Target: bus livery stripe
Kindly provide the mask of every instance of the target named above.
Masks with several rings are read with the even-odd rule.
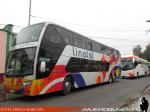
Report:
[[[43,90],[39,93],[42,94],[43,94],[50,88],[54,85],[58,83],[63,81],[64,80],[64,76],[63,78],[59,78],[54,80],[46,85],[44,89],[43,87]]]

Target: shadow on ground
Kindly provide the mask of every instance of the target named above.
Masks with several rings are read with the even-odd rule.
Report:
[[[42,95],[34,96],[24,96],[14,95],[17,97],[13,98],[9,98],[8,96],[8,100],[7,98],[6,102],[9,101],[14,100],[12,101],[16,101],[19,102],[17,101],[22,102],[34,102],[38,101],[38,102],[48,99],[52,99],[60,97],[66,97],[62,95],[61,92],[56,92],[54,93],[50,93]],[[111,86],[111,84],[105,83],[101,84],[93,85],[90,86],[79,88],[72,91],[69,95],[78,93],[89,90],[90,89],[94,89],[100,87],[107,86]],[[113,83],[112,84],[120,83],[119,82],[121,81],[117,80]],[[13,94],[8,94],[11,95],[13,96]]]

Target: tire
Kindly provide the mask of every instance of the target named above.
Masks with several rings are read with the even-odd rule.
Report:
[[[139,77],[139,73],[137,71],[137,80]]]
[[[122,75],[121,79],[125,79],[124,75],[123,77]]]
[[[113,76],[111,74],[109,77],[109,83],[113,83],[114,81]]]
[[[64,79],[63,86],[62,94],[65,95],[69,94],[71,92],[72,86],[71,78],[69,77],[67,77]]]
[[[149,73],[145,72],[145,76],[148,76],[148,74]]]

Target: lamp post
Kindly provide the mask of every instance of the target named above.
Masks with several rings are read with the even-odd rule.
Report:
[[[31,0],[30,0],[29,5],[29,16],[28,21],[28,25],[30,25],[30,20],[31,22],[30,18],[31,20]]]

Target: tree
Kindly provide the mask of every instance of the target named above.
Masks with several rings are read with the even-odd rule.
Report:
[[[133,50],[133,54],[140,57],[142,54],[142,50],[141,52],[142,49],[140,45],[138,45],[134,47]]]
[[[150,61],[150,44],[148,44],[143,52],[141,51],[142,49],[140,45],[135,46],[133,49],[133,54],[140,57],[140,58],[147,59],[145,60]]]
[[[150,61],[150,44],[148,45],[147,45],[145,50],[143,52],[143,58],[149,61]]]

